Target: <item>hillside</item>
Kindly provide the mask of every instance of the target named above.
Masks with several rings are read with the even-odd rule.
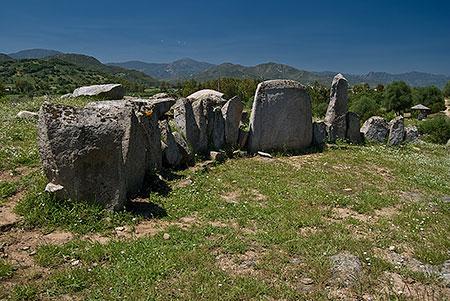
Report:
[[[26,49],[28,50],[24,50],[13,53],[7,54],[11,57],[15,59],[39,59],[54,55],[61,54],[61,52],[60,51],[45,49]]]
[[[136,82],[127,80],[125,76],[117,76],[111,73],[78,66],[60,59],[52,58],[53,59],[40,60],[36,59],[9,61],[0,63],[0,82],[8,86],[12,87],[14,91],[22,93],[47,94],[63,94],[71,92],[77,87],[85,85],[116,82],[122,83],[129,91],[143,90],[150,84],[140,84],[146,81],[137,79]],[[123,74],[125,75],[134,73],[128,71]],[[150,78],[143,76],[143,79]]]
[[[337,71],[314,72],[298,69],[288,65],[270,62],[253,66],[246,66],[230,63],[225,63],[218,65],[200,62],[190,59],[182,59],[169,64],[147,63],[139,61],[132,61],[121,63],[111,63],[107,65],[122,67],[140,71],[155,78],[163,80],[176,81],[180,81],[188,79],[193,79],[202,82],[214,79],[229,77],[232,78],[250,78],[260,80],[275,79],[282,78],[296,80],[304,84],[308,84],[317,81],[325,85],[329,85]],[[411,86],[427,86],[434,85],[441,88],[450,80],[450,76],[432,74],[420,72],[413,72],[398,74],[392,74],[384,72],[368,72],[370,73],[360,75],[356,74],[344,74],[352,85],[360,83],[367,83],[372,86],[380,84],[386,85],[394,81],[404,81]]]
[[[131,61],[120,63],[111,63],[107,65],[113,66],[117,66],[129,69],[140,71],[152,77],[164,80],[174,80],[189,79],[197,74],[206,70],[216,65],[204,62],[200,62],[187,58],[175,61],[171,63],[147,63],[140,61]]]
[[[0,63],[8,61],[13,61],[14,59],[7,55],[2,53],[0,53]]]
[[[110,66],[103,64],[98,60],[94,57],[80,54],[60,54],[46,58],[46,59],[52,61],[58,60],[66,62],[77,66],[89,70],[106,73],[118,78],[132,82],[144,85],[151,86],[158,85],[159,81],[141,72],[134,70],[127,69],[115,66]]]

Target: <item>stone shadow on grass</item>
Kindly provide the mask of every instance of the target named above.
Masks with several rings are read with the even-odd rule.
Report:
[[[167,213],[165,209],[159,205],[152,202],[143,201],[139,200],[134,200],[136,201],[129,201],[125,209],[135,215],[140,216],[146,219],[149,219],[162,218],[167,216]]]

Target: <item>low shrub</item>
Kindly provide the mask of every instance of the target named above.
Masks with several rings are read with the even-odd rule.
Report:
[[[424,135],[424,140],[428,142],[440,144],[445,144],[450,138],[450,118],[444,115],[441,115],[431,118],[425,120],[420,123],[418,128],[420,134]]]

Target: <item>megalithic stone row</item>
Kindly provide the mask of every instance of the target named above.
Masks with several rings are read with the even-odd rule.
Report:
[[[155,167],[161,167],[161,161],[159,131],[154,135],[159,139],[153,141],[144,127],[158,128],[156,119],[145,118],[140,109],[129,103],[117,102],[112,102],[98,107],[93,106],[81,109],[45,103],[40,109],[38,127],[38,144],[44,171],[49,181],[62,189],[58,191],[58,197],[79,200],[96,202],[109,209],[121,209],[125,204],[127,197],[136,193],[142,188],[146,176],[153,172]],[[152,154],[149,143],[154,143],[154,149],[159,149],[159,153]],[[156,157],[150,159],[151,154]]]
[[[312,111],[310,98],[304,86],[295,81],[289,80],[271,80],[260,83],[257,88],[251,114],[250,123],[250,129],[248,147],[249,153],[255,153],[259,151],[284,150],[299,150],[310,146],[312,141]]]
[[[346,117],[346,123],[347,127],[346,132],[346,137],[347,141],[348,141],[355,144],[359,144],[363,142],[363,137],[360,131],[360,120],[359,115],[353,112],[347,112]]]
[[[313,140],[312,144],[316,146],[322,146],[325,144],[327,137],[327,128],[326,124],[322,121],[317,121],[319,122],[313,122]]]
[[[200,137],[200,131],[197,125],[192,106],[192,102],[187,99],[184,98],[177,100],[173,108],[174,114],[174,121],[176,125],[177,130],[185,141],[187,145],[186,150],[189,154],[193,156],[197,148],[198,150],[198,145]]]
[[[345,139],[347,130],[346,117],[348,110],[348,83],[344,76],[339,73],[333,79],[330,94],[330,101],[327,110],[326,115],[324,120],[328,127],[329,137],[330,141],[333,142],[337,139]]]

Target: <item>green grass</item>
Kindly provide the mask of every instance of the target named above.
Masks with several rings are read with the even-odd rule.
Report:
[[[0,280],[6,279],[12,276],[14,271],[12,265],[6,261],[2,259],[0,259]]]
[[[450,195],[450,158],[447,147],[421,143],[396,148],[379,145],[359,146],[340,145],[316,154],[290,157],[279,154],[273,159],[249,158],[232,159],[208,169],[177,171],[180,180],[190,177],[192,184],[180,188],[177,180],[166,180],[170,190],[168,194],[154,192],[149,195],[149,201],[165,209],[168,214],[153,221],[163,229],[154,235],[132,239],[119,239],[110,230],[119,225],[139,226],[143,220],[129,212],[109,213],[92,204],[56,201],[42,192],[46,182],[40,170],[14,181],[18,188],[27,191],[15,210],[23,216],[24,226],[41,230],[63,229],[79,234],[71,241],[62,245],[42,245],[34,258],[36,265],[49,271],[43,278],[30,280],[25,287],[20,280],[14,288],[8,288],[5,295],[16,299],[51,298],[56,299],[64,297],[86,299],[125,300],[260,300],[275,299],[298,300],[329,300],[329,290],[338,289],[330,281],[332,274],[330,256],[347,250],[362,261],[363,277],[347,290],[357,299],[367,294],[386,299],[381,290],[383,274],[388,271],[442,293],[443,284],[436,277],[413,271],[407,267],[398,268],[375,251],[395,246],[398,251],[427,264],[438,266],[450,258],[450,204],[441,198]],[[111,238],[103,244],[86,240],[83,235],[98,232]],[[25,166],[11,162],[2,166],[2,170]],[[305,291],[302,280],[310,277],[314,283]],[[337,216],[336,208],[350,212],[350,216]],[[182,220],[187,217],[194,221],[190,225]],[[402,299],[396,293],[392,291],[392,299]],[[170,234],[170,240],[162,239],[165,232]],[[21,124],[11,119],[12,128]],[[22,144],[16,141],[9,144],[14,147]],[[4,103],[4,111],[13,110]],[[30,142],[29,147],[34,150],[36,145]],[[77,259],[79,264],[71,265]]]

